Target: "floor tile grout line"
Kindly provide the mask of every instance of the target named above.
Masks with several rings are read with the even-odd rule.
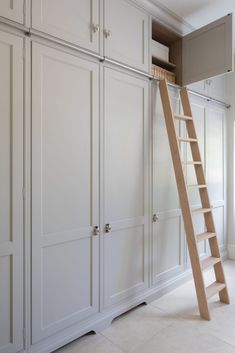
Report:
[[[113,345],[124,353],[128,353],[122,349],[118,344],[114,343],[111,339],[106,336],[101,332],[97,333],[103,336],[101,337],[103,337],[107,340]]]
[[[228,342],[221,337],[217,336],[212,333],[209,334],[213,337],[214,337],[223,343],[224,343],[233,348],[235,348],[235,342],[234,345]]]
[[[138,345],[133,349],[126,351],[128,350],[122,350],[124,349],[117,344],[118,343],[113,342],[110,338],[106,336],[101,332],[100,333],[101,335],[107,339],[113,344],[120,349],[124,353],[133,353],[134,351],[135,350],[140,347],[144,344],[145,344],[153,338],[153,337],[166,328],[168,328],[172,326],[174,324],[170,322],[170,323],[161,328],[160,328],[153,333],[153,334],[148,337],[148,339],[144,340]],[[164,313],[161,309],[160,311],[162,311]],[[171,319],[173,319],[172,317]]]
[[[156,336],[163,330],[171,327],[172,326],[174,325],[171,323],[168,324],[170,325],[167,325],[158,330],[150,337],[139,344],[138,347],[137,347],[129,352],[127,353],[134,353],[135,350],[145,344],[151,340]]]
[[[135,353],[136,350],[140,348],[148,342],[152,340],[155,336],[159,335],[160,333],[166,329],[168,329],[174,326],[174,323],[170,323],[170,324],[166,326],[161,328],[161,329],[154,333],[154,335],[153,335],[148,339],[144,341],[137,347],[133,350],[132,350],[129,352],[127,353]]]

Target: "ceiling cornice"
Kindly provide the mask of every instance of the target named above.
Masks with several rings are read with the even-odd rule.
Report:
[[[136,3],[142,7],[154,18],[167,27],[168,27],[183,36],[195,30],[195,28],[187,22],[182,19],[182,18],[160,3],[156,0],[152,1],[153,0],[135,0]]]

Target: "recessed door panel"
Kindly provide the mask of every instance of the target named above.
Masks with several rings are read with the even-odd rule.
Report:
[[[163,215],[159,216],[158,222],[153,224],[152,257],[153,255],[153,284],[157,283],[157,282],[166,280],[171,277],[175,275],[183,270],[183,260],[184,240],[182,236],[182,224],[181,217],[178,215],[168,214],[170,215]]]
[[[213,213],[215,224],[217,234],[218,238],[219,246],[223,248],[226,248],[226,241],[225,232],[224,213],[224,206],[220,206],[222,207],[217,207],[213,209]]]
[[[100,0],[32,0],[32,28],[72,43],[95,52],[99,53],[99,29],[100,31],[99,10]]]
[[[129,227],[131,228],[113,230],[110,236],[106,236],[104,244],[104,268],[105,286],[104,290],[105,296],[104,301],[106,306],[114,304],[130,296],[133,296],[141,290],[146,279],[145,276],[145,251],[146,243],[144,229],[143,225]]]
[[[224,142],[224,133],[225,135],[224,126],[225,115],[224,111],[219,108],[213,107],[207,107],[206,126],[206,158],[207,162],[206,173],[209,194],[212,204],[224,200],[224,181],[225,183],[224,174],[225,159]]]
[[[146,207],[146,175],[147,171],[146,160],[146,145],[148,101],[148,82],[111,69],[105,68],[104,78],[105,90],[104,141],[104,223],[111,225],[112,231],[104,234],[104,290],[105,294],[104,303],[105,307],[119,302],[146,288],[147,284],[147,230]]]
[[[90,249],[92,245],[91,238],[84,237],[84,238],[64,243],[60,243],[53,246],[45,246],[42,251],[42,269],[43,285],[42,289],[43,313],[43,324],[45,327],[49,326],[55,322],[63,320],[69,315],[71,317],[78,312],[81,312],[81,317],[84,309],[92,306],[92,299],[91,294],[92,288],[91,283],[89,280],[92,270],[92,253]],[[66,305],[61,305],[61,303],[66,303]],[[76,277],[74,272],[76,268]],[[83,278],[83,284],[80,282]],[[61,259],[65,259],[65,261],[61,261]]]
[[[23,54],[23,40],[13,35],[0,31],[0,143],[0,249],[0,353],[13,353],[23,349],[23,199],[22,195],[23,185]]]
[[[193,222],[194,226],[195,234],[201,234],[205,232],[206,231],[204,217],[203,215],[194,215],[193,218]],[[208,253],[209,249],[207,249],[207,241],[202,241],[197,244],[199,252],[199,255],[202,257],[206,255]]]
[[[25,1],[23,0],[1,0],[0,3],[0,16],[4,17],[8,19],[19,23],[22,24],[24,23],[24,11]]]
[[[233,70],[233,37],[232,26],[233,16],[230,14],[199,29],[183,37],[183,84],[185,85],[225,73]]]
[[[205,128],[206,108],[205,103],[197,98],[190,96],[194,120],[197,136],[199,143],[199,147],[202,161],[204,167],[205,155]],[[200,207],[201,203],[199,192],[199,189],[192,187],[188,187],[188,194],[191,207]],[[187,184],[189,185],[198,185],[194,166],[186,166]],[[187,151],[186,158],[188,161],[192,161],[192,157],[191,150],[190,146],[187,146]]]
[[[98,237],[93,236],[93,226],[99,226],[98,197],[99,174],[98,169],[98,150],[99,116],[98,87],[99,65],[57,50],[33,43],[32,130],[32,257],[32,307],[33,343],[81,320],[98,311]]]

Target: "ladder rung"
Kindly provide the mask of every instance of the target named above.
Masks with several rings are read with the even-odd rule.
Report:
[[[211,298],[213,296],[218,293],[226,287],[227,286],[223,283],[217,282],[215,282],[213,283],[207,287],[206,288],[206,293],[207,299]]]
[[[208,187],[206,185],[192,184],[191,185],[187,185],[188,187],[193,188],[197,188],[202,189]]]
[[[199,208],[195,209],[192,209],[192,213],[195,214],[208,213],[212,211],[212,209],[210,208]]]
[[[202,270],[203,270],[209,267],[213,266],[218,263],[222,261],[221,260],[220,258],[210,256],[210,257],[207,258],[201,261],[201,266]]]
[[[175,119],[180,120],[188,121],[189,120],[193,120],[193,118],[192,117],[179,114],[174,114]]]
[[[187,161],[183,162],[185,161],[181,162],[186,165],[202,165],[202,162],[200,161]]]
[[[198,242],[201,241],[206,240],[212,238],[216,236],[216,233],[205,232],[205,233],[198,234],[197,233],[196,238]]]
[[[185,142],[194,143],[198,141],[197,139],[192,138],[178,137],[179,142]]]

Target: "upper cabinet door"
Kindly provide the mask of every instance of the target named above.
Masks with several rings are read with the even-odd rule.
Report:
[[[23,24],[24,22],[24,0],[1,0],[0,3],[0,16],[4,17],[10,20]]]
[[[149,20],[148,15],[132,4],[125,0],[105,0],[104,5],[104,55],[109,58],[147,72],[149,68],[149,58],[148,54],[149,48],[149,27],[148,22]]]
[[[232,13],[191,33],[183,38],[183,84],[185,85],[225,73],[233,70],[233,46],[232,23]]]
[[[100,28],[99,9],[100,0],[32,0],[32,28],[61,39],[97,53],[99,52],[99,32]]]

